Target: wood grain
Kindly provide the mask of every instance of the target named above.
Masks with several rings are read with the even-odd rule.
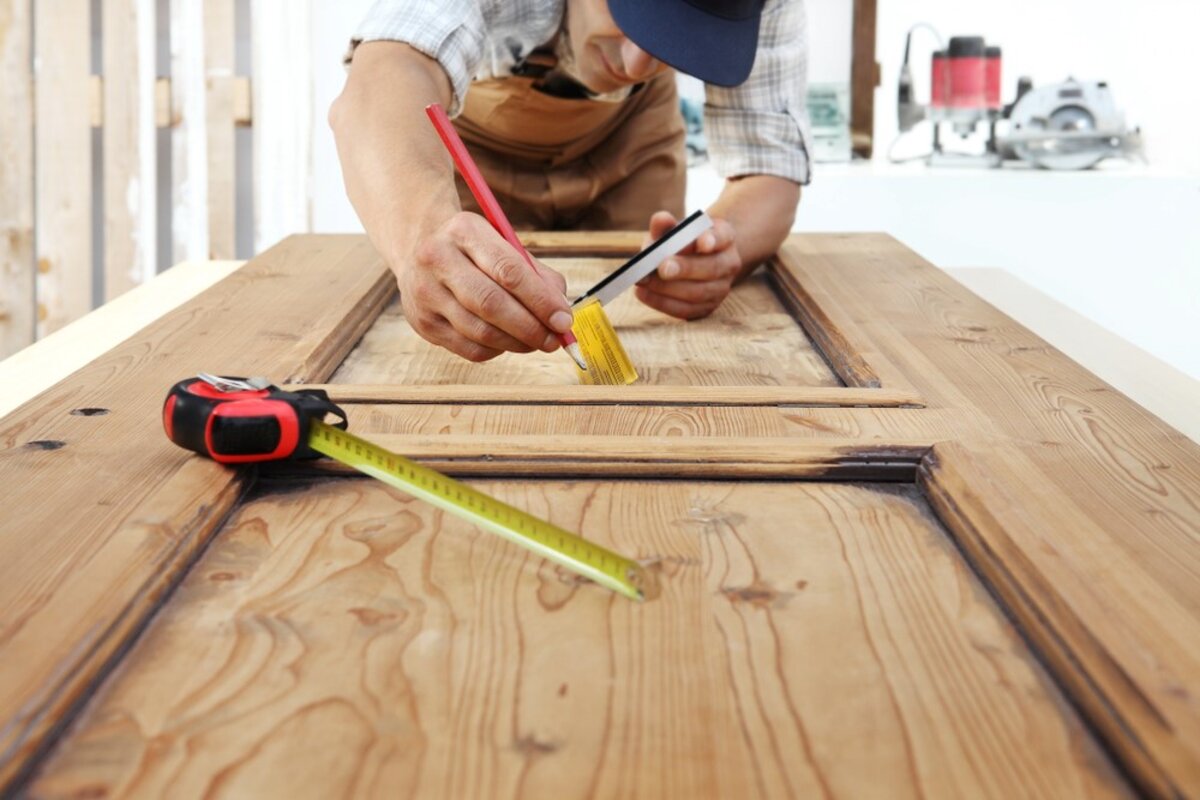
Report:
[[[35,267],[33,230],[34,208],[33,175],[33,99],[31,61],[32,39],[32,17],[31,0],[0,0],[0,74],[6,76],[0,88],[0,129],[5,133],[0,139],[0,360],[32,343],[35,326]]]
[[[840,383],[762,276],[755,276],[738,286],[713,316],[688,323],[649,309],[628,293],[605,307],[644,384],[696,387],[835,386]],[[398,303],[385,312],[335,374],[331,383],[462,384],[515,386],[578,385],[577,373],[564,353],[505,354],[485,364],[473,364],[423,340],[409,325]],[[568,296],[575,297],[621,263],[615,260],[551,259],[547,262],[568,279]]]
[[[593,406],[405,405],[352,404],[345,406],[353,429],[363,434],[475,435],[481,445],[504,441],[515,436],[546,436],[553,440],[575,435],[599,437],[665,437],[682,441],[694,437],[778,437],[781,447],[796,440],[813,439],[849,443],[858,440],[873,440],[881,444],[917,441],[929,446],[943,437],[946,429],[957,424],[969,424],[971,418],[954,411],[922,409],[792,408],[747,407]]]
[[[788,308],[792,312],[816,345],[834,372],[846,386],[876,388],[882,385],[879,376],[863,356],[866,340],[861,336],[851,339],[846,332],[847,325],[835,323],[831,315],[836,312],[837,306],[827,298],[819,304],[807,289],[789,272],[773,262],[764,271]]]
[[[93,268],[91,242],[92,217],[92,165],[88,89],[90,42],[90,5],[84,0],[34,3],[35,63],[35,171],[36,177],[37,336],[44,336],[88,312],[92,307]]]
[[[294,389],[322,389],[338,403],[409,404],[500,404],[512,406],[532,405],[545,406],[562,405],[691,406],[714,408],[725,406],[870,407],[920,408],[923,404],[921,396],[905,390],[863,389],[844,387],[796,387],[774,386],[746,387],[711,386],[698,387],[636,384],[628,386],[570,385],[534,385],[522,387],[518,396],[510,386],[467,384],[416,385],[406,384],[335,384],[290,386]]]
[[[496,437],[482,444],[478,436],[372,434],[371,442],[454,475],[554,476],[587,478],[601,475],[618,478],[676,476],[680,477],[797,478],[867,481],[915,481],[917,467],[930,449],[922,444],[893,442],[883,447],[875,440],[794,441],[782,446],[779,437],[661,437],[527,436]],[[272,476],[314,474],[355,474],[351,468],[331,460],[266,465]]]
[[[626,259],[637,253],[645,244],[646,233],[634,231],[525,231],[517,233],[525,247],[539,257],[566,257],[581,258],[585,257]]]
[[[283,243],[0,421],[0,477],[4,511],[0,524],[0,706],[0,794],[17,780],[47,739],[91,689],[153,611],[172,575],[178,575],[235,501],[237,473],[196,461],[167,441],[161,429],[160,406],[172,383],[203,368],[232,374],[289,373],[302,379],[322,378],[345,355],[364,322],[393,291],[390,275],[360,238],[331,236]],[[360,265],[326,275],[313,265],[325,262]],[[247,301],[260,309],[251,323],[241,313]]]
[[[639,605],[570,579],[506,543],[369,480],[283,486],[246,505],[203,557],[31,788],[36,797],[105,796],[600,796],[699,797],[872,796],[907,797],[1120,796],[1127,790],[913,491],[840,484],[715,482],[479,482],[482,489],[635,556],[658,562],[663,596]]]
[[[157,185],[154,93],[155,69],[155,5],[153,0],[113,0],[101,4],[104,72],[103,90],[104,258],[104,293],[106,300],[112,300],[155,274],[157,227],[155,198]]]
[[[976,490],[987,509],[1006,510],[1006,503],[1034,504],[1028,523],[1053,532],[1053,548],[1026,538],[1013,548],[996,539],[1006,525],[981,527],[981,547],[1005,551],[1017,573],[1038,577],[1037,587],[1052,589],[1063,564],[1061,551],[1105,547],[1109,561],[1069,561],[1072,579],[1117,597],[1152,586],[1191,619],[1185,631],[1200,617],[1200,447],[1175,431],[886,235],[793,237],[780,258],[802,283],[832,293],[889,360],[905,372],[931,408],[950,406],[968,412],[972,424],[946,431],[944,441],[971,441],[977,423],[986,421],[995,433],[987,447],[1019,452],[1044,483],[1023,483],[1008,501],[990,496],[992,482]],[[1100,684],[1077,698],[1081,704],[1101,702],[1112,708],[1097,720],[1114,752],[1134,754],[1152,743],[1153,759],[1130,759],[1126,764],[1148,792],[1167,797],[1175,790],[1193,794],[1200,771],[1200,751],[1184,733],[1200,722],[1200,707],[1195,702],[1200,676],[1192,659],[1165,637],[1151,640],[1139,654],[1103,648],[1070,652],[1081,663],[1063,672],[1063,681],[1076,687],[1078,676],[1121,671],[1128,679],[1121,688]],[[1095,612],[1082,619],[1088,636],[1097,641],[1117,640],[1127,631],[1159,631],[1158,611],[1141,604],[1127,604],[1119,616]],[[1036,603],[1049,616],[1042,624],[1051,629],[1071,629],[1078,613],[1050,591]],[[1165,693],[1139,666],[1149,656],[1163,674],[1179,675],[1179,682]],[[1144,697],[1155,697],[1156,715],[1174,720],[1170,733],[1146,718]],[[1050,512],[1057,501],[1078,511],[1069,524]],[[976,480],[984,482],[987,470],[975,470]],[[1129,725],[1109,725],[1115,717]]]
[[[1200,770],[1196,766],[1200,740],[1200,719],[1177,701],[1188,694],[1200,676],[1200,621],[1137,561],[1130,559],[1110,533],[1094,523],[1071,499],[1062,496],[1023,454],[1013,449],[982,454],[956,443],[939,445],[920,467],[921,485],[975,566],[991,583],[1091,718],[1155,795],[1183,797],[1200,785]],[[1053,560],[1034,565],[1027,554],[1038,551],[1054,555]]]

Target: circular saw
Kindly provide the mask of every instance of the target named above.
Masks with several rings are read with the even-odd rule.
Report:
[[[1017,158],[1043,168],[1058,170],[1088,169],[1107,157],[1140,155],[1142,147],[1140,130],[1127,128],[1123,115],[1116,107],[1111,91],[1105,82],[1084,82],[1068,79],[1065,83],[1036,88],[1023,81],[1016,100],[1005,112],[1009,123],[1007,133],[996,135],[996,145],[1003,157]]]

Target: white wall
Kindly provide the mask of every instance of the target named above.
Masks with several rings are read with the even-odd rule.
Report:
[[[314,59],[314,120],[313,145],[315,162],[313,208],[314,229],[319,232],[359,232],[363,229],[346,197],[333,137],[327,122],[328,108],[343,86],[346,74],[341,62],[352,33],[371,5],[371,0],[314,0],[312,16]]]
[[[947,174],[944,170],[873,170],[890,177],[847,180],[832,169],[823,185],[820,171],[806,204],[801,227],[887,230],[941,266],[994,266],[1006,269],[1064,304],[1196,378],[1200,378],[1200,71],[1195,41],[1200,28],[1200,3],[1195,0],[1144,0],[1134,3],[1105,0],[1013,0],[984,3],[955,0],[878,0],[877,57],[882,66],[882,84],[876,95],[875,135],[878,151],[884,154],[896,134],[896,84],[907,29],[916,22],[931,22],[943,36],[978,34],[1004,49],[1003,97],[1011,102],[1018,76],[1029,75],[1037,86],[1071,77],[1108,81],[1128,123],[1142,127],[1149,168],[1113,164],[1102,173]],[[927,31],[914,34],[913,63],[920,99],[928,98],[928,57],[935,44]],[[921,152],[930,146],[926,125],[902,142],[901,153]]]
[[[876,95],[876,140],[884,149],[896,134],[896,84],[907,29],[916,22],[929,22],[948,40],[951,35],[981,35],[1004,49],[1003,98],[1011,102],[1018,76],[1029,75],[1036,85],[1058,82],[1068,77],[1108,81],[1129,123],[1142,127],[1147,142],[1147,155],[1153,167],[1200,174],[1200,67],[1196,42],[1200,32],[1200,3],[1195,0],[1140,0],[1134,3],[1111,0],[1007,0],[1003,2],[964,2],[960,0],[878,0],[877,57],[882,66],[882,84]],[[914,34],[913,65],[920,99],[928,99],[928,60],[935,43],[926,31]]]

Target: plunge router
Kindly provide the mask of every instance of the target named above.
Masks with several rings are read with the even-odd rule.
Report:
[[[1084,82],[1069,78],[1063,83],[1034,88],[1030,78],[1021,77],[1013,103],[1004,106],[1001,99],[1002,50],[979,36],[954,36],[946,48],[935,51],[931,59],[929,104],[919,104],[915,98],[909,52],[914,29],[908,33],[898,89],[898,118],[901,135],[910,131],[923,119],[933,123],[932,151],[923,157],[932,166],[1001,166],[1007,161],[1021,161],[1046,169],[1071,170],[1088,169],[1106,158],[1141,156],[1142,140],[1140,129],[1128,129],[1106,82]],[[942,138],[945,123],[964,141],[982,125],[988,133],[982,151],[970,152],[947,150]]]

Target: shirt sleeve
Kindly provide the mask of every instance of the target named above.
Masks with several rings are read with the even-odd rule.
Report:
[[[774,175],[807,185],[811,177],[808,143],[810,139],[805,101],[807,56],[806,23],[802,0],[770,0],[764,10],[760,26],[759,44],[754,65],[747,80],[739,86],[727,88],[710,85],[706,87],[705,126],[714,165],[721,176],[726,178],[762,174]]]
[[[453,95],[448,113],[452,117],[459,113],[469,85],[483,57],[486,33],[482,0],[376,0],[353,35],[350,50],[346,57],[347,64],[352,59],[354,48],[363,42],[384,40],[403,42],[437,61],[445,71],[452,85]]]

